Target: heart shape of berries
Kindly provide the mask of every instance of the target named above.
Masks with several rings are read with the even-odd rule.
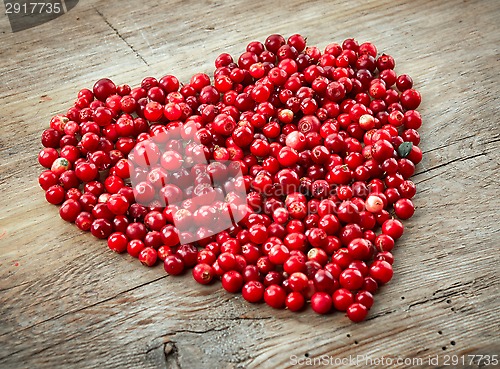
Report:
[[[228,53],[216,58],[213,81],[204,72],[196,74],[182,87],[176,77],[168,75],[159,80],[147,76],[139,87],[117,86],[109,79],[100,79],[91,90],[82,88],[74,105],[64,114],[55,115],[42,135],[43,150],[38,155],[38,162],[47,169],[38,177],[48,202],[60,206],[59,213],[63,219],[107,242],[110,249],[118,253],[127,252],[147,266],[153,266],[161,259],[168,274],[177,275],[191,267],[194,279],[204,285],[220,279],[224,289],[231,293],[241,292],[244,299],[253,303],[264,301],[272,307],[301,311],[309,300],[313,311],[323,314],[336,310],[344,312],[354,322],[363,321],[373,303],[373,294],[393,277],[391,250],[404,231],[402,220],[410,218],[415,211],[411,200],[417,190],[410,178],[422,157],[417,129],[423,124],[417,109],[422,99],[407,74],[396,75],[394,58],[385,54],[379,56],[373,43],[358,44],[354,39],[328,45],[322,53],[318,47],[306,47],[306,40],[296,33],[285,40],[281,35],[271,35],[263,42],[251,42],[235,62]]]

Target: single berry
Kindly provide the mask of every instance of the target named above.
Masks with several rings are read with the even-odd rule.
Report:
[[[357,302],[350,305],[347,310],[347,315],[350,320],[354,322],[359,322],[363,321],[366,317],[368,313],[368,309],[365,306],[358,302]]]
[[[138,257],[139,261],[144,265],[150,267],[155,265],[158,257],[157,251],[154,248],[150,247],[146,247],[139,253]]]
[[[200,263],[195,266],[192,271],[193,277],[198,283],[203,284],[208,284],[212,281],[215,276],[215,272],[212,266],[204,263]]]
[[[283,287],[276,285],[271,285],[265,289],[264,297],[264,301],[270,306],[276,309],[281,309],[285,307],[286,297],[286,293]]]
[[[242,289],[242,295],[245,300],[252,303],[256,303],[262,301],[264,296],[264,291],[265,291],[264,287],[261,282],[255,280],[251,280],[244,285]]]
[[[333,303],[332,296],[324,292],[317,292],[312,296],[311,301],[311,306],[314,311],[319,314],[324,314],[329,313],[332,307]]]

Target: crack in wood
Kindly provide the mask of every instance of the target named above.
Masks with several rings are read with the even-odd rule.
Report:
[[[219,317],[218,316],[217,321],[242,321],[247,320],[254,321],[265,320],[276,319],[276,317],[267,316],[265,317],[254,317],[238,316],[236,317]],[[189,321],[199,321],[206,322],[208,319],[203,317],[199,318],[195,317],[191,317],[190,316]],[[179,319],[176,321],[185,321],[185,319]]]
[[[104,21],[115,33],[134,53],[146,66],[150,66],[149,64],[139,52],[122,36],[118,29],[113,26],[103,14],[98,9],[94,7],[94,9],[96,12]]]
[[[21,350],[12,351],[14,352],[9,352],[8,355],[1,357],[0,358],[0,362],[6,360],[6,359],[15,355],[25,350],[23,349],[19,349]]]
[[[460,162],[468,160],[487,155],[487,153],[481,153],[467,157],[464,157],[456,158],[447,162],[438,165],[430,168],[414,174],[414,177],[421,175],[442,167],[446,166],[455,162]]]
[[[397,311],[398,310],[389,310],[385,311],[382,311],[377,313],[371,314],[365,319],[367,321],[372,320],[378,318],[382,316],[389,315]]]
[[[76,309],[48,318],[24,328],[15,331],[20,332],[28,330],[45,323],[62,318],[68,315],[77,313],[87,309],[112,300],[124,294],[145,286],[151,284],[168,277],[168,274],[160,277],[133,287],[129,289],[120,292],[114,295],[86,306]],[[0,337],[11,334],[14,331],[10,331],[0,335]]]
[[[480,290],[488,288],[489,284],[491,283],[490,278],[485,276],[485,277],[480,279],[475,279],[471,281],[463,282],[459,282],[455,283],[444,289],[437,289],[434,293],[433,291],[432,297],[411,303],[406,310],[407,311],[411,310],[413,307],[429,303],[436,302],[443,302],[448,300],[453,297],[467,296],[469,292],[467,289],[473,286],[475,286],[473,290],[476,292]]]
[[[230,327],[228,326],[223,326],[225,327],[218,328],[214,327],[204,330],[199,330],[183,329],[175,330],[174,332],[161,336],[163,337],[172,336],[176,335],[180,333],[202,334],[205,334],[211,332],[217,332],[226,330]]]
[[[419,181],[415,180],[414,181],[414,182],[417,186],[421,184],[422,183],[426,182],[440,176],[441,174],[442,173],[437,173],[439,174],[436,174],[430,177],[425,178]]]
[[[31,283],[33,281],[27,281],[17,285],[4,288],[2,288],[1,287],[0,292],[4,292],[9,290],[24,286]]]
[[[32,357],[50,349],[61,345],[62,344],[70,341],[76,338],[76,336],[71,336],[73,337],[65,338],[64,340],[60,340],[54,343],[52,343],[38,350],[36,350],[30,353],[30,357],[31,355]],[[29,346],[28,348],[24,348],[8,354],[7,356],[1,357],[0,358],[0,362],[5,360],[17,354],[30,349]]]
[[[497,143],[495,142],[500,142],[500,138],[496,138],[490,141],[487,141],[486,144]]]

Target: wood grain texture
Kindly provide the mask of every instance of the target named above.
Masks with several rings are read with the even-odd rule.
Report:
[[[292,368],[291,354],[301,359],[366,355],[372,358],[424,358],[442,355],[500,354],[499,289],[499,151],[500,131],[498,121],[499,92],[500,1],[331,1],[231,1],[83,0],[68,14],[33,29],[12,34],[5,16],[0,17],[0,192],[0,368]],[[307,36],[310,43],[322,47],[349,37],[374,42],[380,50],[396,57],[396,71],[410,74],[424,97],[420,110],[425,121],[421,130],[424,158],[415,177],[418,187],[416,215],[406,223],[407,231],[397,245],[394,280],[380,291],[367,321],[355,325],[339,314],[319,317],[310,310],[296,314],[248,304],[240,296],[227,295],[219,286],[199,287],[190,276],[172,278],[160,268],[148,269],[129,257],[110,253],[105,244],[58,218],[56,208],[46,203],[35,179],[40,171],[35,158],[40,147],[39,136],[53,115],[68,107],[81,87],[90,87],[96,79],[109,76],[116,82],[137,85],[145,75],[161,76],[170,72],[185,81],[196,71],[212,72],[213,61],[220,52],[241,53],[248,41],[261,40],[273,32],[288,35],[299,32]],[[397,363],[394,368],[413,367],[407,363]],[[334,367],[354,367],[349,364]]]

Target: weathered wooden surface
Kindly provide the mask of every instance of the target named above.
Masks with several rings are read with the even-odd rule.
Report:
[[[300,359],[328,356],[331,361],[367,354],[369,358],[427,358],[439,354],[441,366],[445,355],[500,354],[499,328],[499,158],[500,129],[498,123],[499,88],[500,2],[492,1],[324,2],[277,1],[245,2],[128,0],[115,1],[83,0],[71,12],[40,27],[12,34],[5,16],[0,16],[0,207],[0,368],[156,368],[271,368],[294,367],[293,355]],[[211,72],[214,58],[223,51],[238,55],[248,42],[277,32],[286,35],[299,32],[307,36],[310,43],[321,46],[350,37],[372,42],[395,57],[398,71],[410,74],[425,98],[420,110],[425,120],[421,131],[425,156],[415,178],[419,191],[415,200],[418,210],[396,248],[395,279],[378,293],[367,322],[354,325],[339,313],[321,317],[309,310],[299,315],[246,303],[240,296],[228,295],[217,285],[206,288],[197,285],[190,276],[169,278],[160,267],[148,269],[129,257],[111,253],[103,243],[59,219],[55,207],[46,203],[36,181],[40,168],[36,163],[40,134],[54,114],[67,108],[80,88],[89,87],[100,77],[109,76],[119,83],[138,84],[143,76],[172,73],[184,80],[197,71]],[[392,367],[412,367],[396,362]],[[348,363],[334,367],[354,367]]]

